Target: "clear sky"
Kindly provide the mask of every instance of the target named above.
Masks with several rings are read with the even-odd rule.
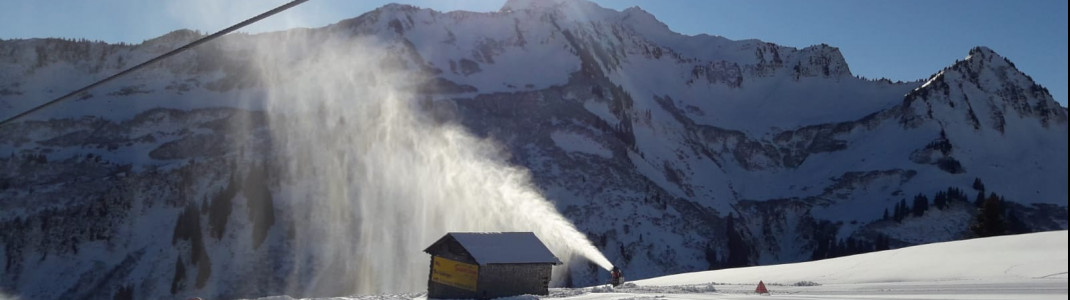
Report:
[[[896,80],[923,79],[966,55],[973,46],[987,46],[1014,62],[1017,67],[1047,88],[1063,106],[1067,105],[1068,6],[1066,0],[909,0],[895,1],[824,0],[802,1],[768,0],[744,1],[689,0],[595,0],[602,6],[619,10],[636,5],[650,12],[675,31],[690,35],[703,33],[735,39],[756,39],[788,46],[801,47],[824,43],[840,48],[855,75]],[[83,38],[111,42],[137,43],[180,28],[214,32],[290,0],[3,0],[0,4],[0,39],[43,37]],[[404,3],[442,11],[465,10],[481,12],[498,10],[505,0],[371,0],[311,0],[302,5],[246,28],[246,32],[272,31],[293,27],[318,27],[356,16],[390,2]]]

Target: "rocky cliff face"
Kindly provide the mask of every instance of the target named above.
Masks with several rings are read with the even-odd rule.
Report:
[[[855,78],[837,49],[824,44],[798,49],[753,40],[733,41],[717,36],[686,36],[675,33],[638,7],[619,12],[578,1],[511,1],[496,13],[440,12],[395,4],[322,28],[252,35],[231,35],[57,107],[0,128],[0,251],[5,260],[0,289],[33,298],[93,298],[132,294],[138,299],[193,295],[228,298],[278,294],[309,295],[421,289],[422,281],[370,288],[326,284],[301,264],[316,259],[294,255],[303,223],[299,201],[282,195],[295,184],[282,176],[288,160],[273,149],[270,119],[316,117],[315,112],[279,112],[264,108],[265,80],[251,57],[266,46],[313,54],[318,45],[342,45],[355,40],[391,51],[377,60],[420,77],[406,86],[417,93],[425,113],[444,126],[452,123],[502,146],[512,164],[529,170],[534,185],[632,279],[719,267],[793,262],[966,237],[978,203],[994,193],[1002,197],[1013,231],[1067,229],[1067,111],[1007,59],[982,46],[925,81],[896,83]],[[134,46],[48,39],[0,41],[0,105],[5,113],[21,110],[198,37],[198,32],[180,31]],[[604,281],[606,275],[580,263],[557,271],[569,273],[567,283],[582,285]],[[272,58],[282,63],[316,58],[293,55]]]

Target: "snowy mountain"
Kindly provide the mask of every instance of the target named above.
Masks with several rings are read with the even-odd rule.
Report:
[[[122,297],[145,298],[204,296],[211,298],[257,297],[266,295],[323,296],[421,290],[426,280],[427,257],[418,251],[448,231],[483,230],[520,231],[547,218],[535,199],[544,198],[632,279],[718,268],[794,262],[971,237],[970,225],[991,197],[1007,233],[1067,229],[1067,110],[1005,58],[983,46],[922,82],[893,82],[855,77],[837,48],[823,44],[799,49],[754,40],[732,41],[719,36],[678,34],[638,7],[616,12],[585,1],[509,1],[498,13],[442,12],[393,4],[325,27],[251,35],[231,34],[0,129],[0,253],[5,258],[0,290],[33,299]],[[0,41],[0,118],[11,115],[200,37],[201,33],[181,30],[136,45],[45,39]],[[555,253],[570,264],[555,271],[559,285],[588,285],[605,281],[606,274],[582,258]],[[539,235],[554,251],[557,238]]]

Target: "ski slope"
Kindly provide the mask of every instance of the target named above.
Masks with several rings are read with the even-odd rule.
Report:
[[[500,299],[573,299],[594,300],[627,299],[863,299],[1068,299],[1067,280],[1068,231],[1055,231],[1038,233],[938,243],[811,262],[688,273],[635,281],[616,289],[605,286],[569,289],[551,289],[551,295],[541,297],[527,295]],[[427,299],[422,293],[401,295],[377,295],[333,299]],[[766,296],[752,293],[760,279],[764,281],[772,294]],[[292,298],[284,296],[261,298],[267,300],[287,300]]]

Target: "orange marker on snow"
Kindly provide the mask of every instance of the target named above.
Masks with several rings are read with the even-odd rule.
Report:
[[[760,281],[755,291],[755,293],[762,294],[766,294],[766,295],[770,294],[765,285],[763,281]]]

